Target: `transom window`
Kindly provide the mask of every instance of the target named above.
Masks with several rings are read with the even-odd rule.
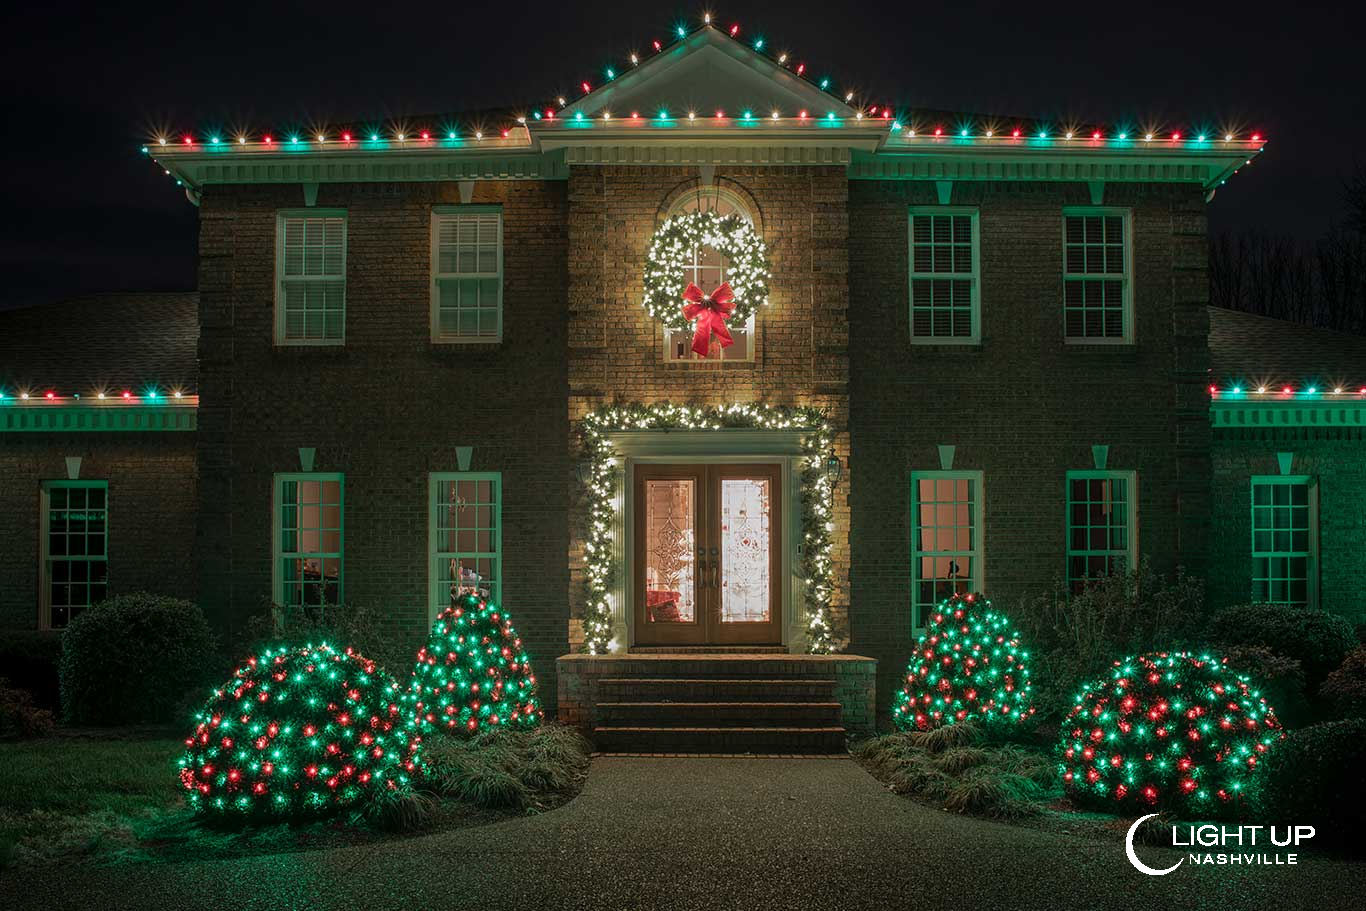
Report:
[[[755,317],[751,315],[743,324],[735,322],[728,323],[734,344],[724,349],[714,337],[705,359],[691,349],[693,329],[665,329],[665,358],[669,361],[692,361],[705,360],[750,361],[754,360]],[[698,187],[683,195],[670,206],[667,216],[671,217],[693,211],[715,211],[722,215],[738,214],[753,225],[753,215],[738,194],[722,186]],[[729,260],[715,249],[693,248],[690,260],[684,270],[684,281],[693,283],[708,294],[728,279]]]
[[[1254,477],[1251,482],[1252,518],[1252,602],[1312,606],[1316,603],[1318,532],[1317,504],[1312,479],[1308,477],[1275,476],[1271,477]]]
[[[922,343],[973,343],[980,340],[980,315],[978,218],[975,210],[940,208],[931,209],[913,208],[910,212],[910,321],[912,341]]]
[[[1126,342],[1132,340],[1132,299],[1128,210],[1108,209],[1067,209],[1064,213],[1064,335],[1069,342]]]
[[[432,218],[432,340],[436,342],[498,342],[502,336],[502,211],[496,207],[459,206],[435,208]]]
[[[343,210],[313,210],[278,213],[277,251],[276,343],[284,345],[342,345],[345,336],[346,258],[346,214]]]
[[[1066,474],[1068,535],[1067,570],[1069,587],[1075,592],[1082,591],[1092,579],[1124,571],[1135,563],[1135,476],[1133,472],[1077,471]]]
[[[339,474],[299,473],[275,475],[276,528],[275,535],[275,585],[277,602],[284,606],[338,604],[344,599],[343,519],[344,501],[343,476]]]
[[[925,627],[929,615],[941,601],[956,593],[969,593],[982,588],[982,543],[980,533],[982,518],[982,472],[926,471],[912,473],[912,623],[916,630]]]
[[[497,602],[501,597],[501,474],[494,472],[460,472],[430,475],[430,589],[433,615],[449,605],[452,592],[474,593]]]
[[[80,612],[104,600],[107,592],[108,550],[108,522],[107,481],[50,481],[43,483],[41,490],[40,566],[43,577],[40,581],[40,597],[43,625],[49,628],[65,627]]]

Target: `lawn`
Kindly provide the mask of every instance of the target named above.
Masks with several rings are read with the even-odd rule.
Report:
[[[64,734],[39,740],[0,742],[0,866],[28,866],[59,863],[127,863],[298,851],[400,837],[459,826],[480,825],[517,815],[552,810],[576,796],[588,769],[588,746],[573,730],[557,725],[546,725],[532,732],[504,732],[465,742],[436,738],[430,743],[430,771],[419,790],[404,801],[295,825],[280,823],[227,828],[204,825],[192,818],[176,779],[176,760],[183,751],[183,742],[162,732]]]

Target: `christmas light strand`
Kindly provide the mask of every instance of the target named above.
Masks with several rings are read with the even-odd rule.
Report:
[[[585,551],[587,598],[583,621],[585,651],[595,655],[614,650],[612,586],[617,571],[613,535],[617,512],[615,496],[622,475],[610,434],[622,431],[651,430],[715,430],[726,428],[802,431],[802,572],[806,581],[805,604],[808,652],[818,654],[835,652],[831,619],[833,588],[832,537],[833,527],[833,482],[825,469],[826,454],[833,444],[833,433],[822,411],[815,408],[736,403],[720,406],[639,403],[604,407],[586,414],[580,425],[580,435],[591,465],[586,486],[589,509]]]
[[[164,389],[153,385],[136,392],[130,389],[115,392],[107,388],[93,390],[89,396],[84,397],[78,392],[63,395],[53,388],[40,391],[22,387],[12,392],[0,386],[0,403],[21,402],[60,404],[88,404],[92,402],[112,405],[119,404],[149,404],[182,402],[186,400],[197,401],[197,396],[179,387]]]

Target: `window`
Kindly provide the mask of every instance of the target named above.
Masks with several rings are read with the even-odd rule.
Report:
[[[1069,342],[1127,342],[1132,340],[1132,300],[1130,255],[1129,216],[1126,210],[1104,209],[1066,209],[1064,214],[1064,335]]]
[[[275,589],[277,603],[285,606],[339,604],[344,598],[343,522],[344,496],[343,476],[339,474],[302,473],[298,474],[276,474],[275,479],[276,524],[275,533]]]
[[[912,473],[912,601],[913,629],[926,627],[928,615],[943,600],[956,593],[969,593],[982,588],[982,472],[925,471]]]
[[[276,343],[283,345],[342,345],[345,334],[346,249],[346,215],[344,211],[308,210],[278,213],[277,256]]]
[[[682,362],[708,360],[749,361],[754,360],[755,318],[753,314],[745,323],[731,322],[727,324],[734,344],[724,349],[714,337],[705,359],[692,350],[693,329],[664,329],[665,360],[673,362]],[[714,185],[695,189],[682,195],[670,206],[667,215],[671,217],[688,212],[713,210],[722,215],[738,214],[753,225],[753,216],[740,195],[731,190]],[[714,249],[694,248],[690,263],[684,268],[684,283],[692,282],[708,294],[728,279],[729,260]]]
[[[912,343],[977,343],[980,339],[979,245],[977,212],[973,210],[941,208],[912,209],[910,213],[910,322]]]
[[[1135,564],[1135,476],[1133,472],[1076,471],[1066,474],[1068,538],[1067,565],[1068,582],[1072,592],[1082,591],[1090,579],[1123,571]]]
[[[1314,606],[1317,600],[1317,569],[1318,527],[1316,487],[1309,477],[1274,476],[1253,478],[1251,482],[1252,517],[1252,602]]]
[[[81,611],[104,600],[107,592],[107,564],[108,522],[107,483],[103,481],[50,481],[42,483],[40,526],[40,595],[41,625],[48,628],[63,628]]]
[[[430,475],[430,590],[433,615],[448,606],[453,588],[460,592],[473,592],[496,602],[501,599],[501,473],[460,472]]]
[[[437,342],[498,342],[502,336],[502,214],[499,208],[462,206],[457,208],[442,207],[434,210],[432,228],[432,341]]]

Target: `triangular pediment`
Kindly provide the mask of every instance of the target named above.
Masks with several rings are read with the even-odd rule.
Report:
[[[757,117],[765,117],[777,110],[783,118],[795,117],[805,110],[814,118],[834,112],[838,118],[853,117],[855,109],[774,61],[711,26],[706,26],[674,45],[649,58],[611,82],[601,86],[565,108],[560,116],[570,118],[581,112],[586,117],[597,117],[606,112],[622,118],[636,112],[649,116],[665,109],[677,117],[693,111],[700,117],[713,116],[719,111],[731,118],[749,110]]]

